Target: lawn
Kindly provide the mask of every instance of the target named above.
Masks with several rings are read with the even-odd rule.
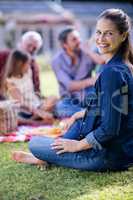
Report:
[[[41,171],[34,166],[23,164],[18,164],[10,159],[10,154],[14,149],[27,150],[27,143],[7,143],[3,144],[0,144],[0,200],[133,200],[133,167],[129,171],[116,173],[104,173],[82,172],[77,170],[67,169],[61,167],[57,167],[53,166],[49,169],[45,171]],[[49,71],[43,71],[41,74],[42,91],[44,95],[57,94],[58,89],[56,81],[53,73]]]

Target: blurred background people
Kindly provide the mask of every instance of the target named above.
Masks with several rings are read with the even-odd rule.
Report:
[[[30,54],[31,58],[30,65],[32,72],[32,78],[34,86],[35,93],[36,92],[40,93],[40,84],[39,71],[39,67],[36,61],[35,56],[35,55],[40,48],[43,42],[41,37],[39,33],[34,31],[29,31],[25,33],[22,36],[18,45],[18,48],[23,51],[25,51]],[[1,77],[5,66],[9,55],[11,51],[12,50],[1,50],[0,53],[0,77]]]
[[[59,91],[61,99],[56,105],[55,108],[55,113],[57,117],[69,117],[76,112],[81,110],[81,109],[87,105],[87,101],[86,98],[89,92],[91,92],[94,85],[97,77],[91,77],[92,72],[95,68],[96,64],[100,64],[104,63],[103,59],[95,51],[94,53],[89,51],[86,53],[81,46],[81,40],[79,32],[76,29],[72,28],[68,28],[64,30],[59,34],[59,39],[61,46],[61,50],[55,56],[52,61],[52,68],[55,73],[58,83],[59,87]]]
[[[31,71],[31,75],[30,77],[33,83],[34,92],[39,96],[41,97],[40,82],[40,67],[37,62],[36,59],[37,52],[38,52],[41,47],[43,43],[43,40],[41,36],[38,32],[34,31],[28,31],[23,34],[20,40],[20,42],[18,42],[18,49],[25,52],[29,54],[30,59],[29,64],[30,68],[29,71]],[[5,51],[0,51],[0,77],[1,77],[9,56],[11,52],[11,50],[3,50]],[[54,96],[51,96],[46,99],[46,102],[48,110],[52,109],[54,105],[57,100],[58,99]]]

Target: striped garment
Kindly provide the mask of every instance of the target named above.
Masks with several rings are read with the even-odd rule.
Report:
[[[18,108],[17,103],[16,105],[13,101],[7,100],[2,100],[4,101],[0,101],[0,135],[3,134],[17,130],[18,121],[17,118]]]

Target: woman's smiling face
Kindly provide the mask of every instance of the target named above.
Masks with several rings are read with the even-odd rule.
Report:
[[[95,39],[97,47],[98,47],[100,53],[103,54],[107,54],[111,57],[116,53],[119,48],[121,44],[125,39],[125,34],[121,34],[114,23],[110,20],[109,19],[101,18],[102,19],[98,20],[96,27]]]

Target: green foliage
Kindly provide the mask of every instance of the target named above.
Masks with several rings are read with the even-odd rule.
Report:
[[[41,68],[41,70],[42,72],[51,70],[51,55],[49,53],[45,53],[45,54],[38,55],[37,57],[37,61],[39,65]]]
[[[55,96],[59,96],[58,90],[58,86],[57,81],[53,72],[54,71],[45,70],[43,71],[42,71],[40,75],[41,75],[41,91],[44,96],[55,95]]]

